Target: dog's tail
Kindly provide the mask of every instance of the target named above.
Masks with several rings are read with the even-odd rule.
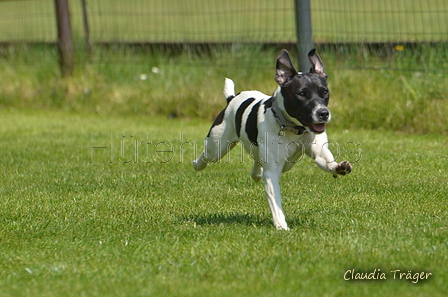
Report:
[[[223,92],[228,103],[235,97],[235,87],[234,83],[231,79],[227,78],[225,78],[225,81],[224,88]]]

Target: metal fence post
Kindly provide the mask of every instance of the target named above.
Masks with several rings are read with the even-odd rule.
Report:
[[[68,76],[73,73],[74,65],[74,49],[71,26],[69,9],[68,0],[55,0],[56,15],[58,31],[58,44],[60,59],[60,64],[62,76]]]
[[[312,37],[311,13],[310,8],[310,0],[295,0],[296,23],[297,39],[297,45],[299,65],[299,70],[302,72],[308,72],[311,67],[308,57],[308,52],[314,48]]]
[[[90,36],[90,31],[88,17],[86,0],[81,0],[83,15],[83,19],[85,35],[86,45],[86,50],[88,54],[89,58],[93,57],[92,56],[93,51],[92,42]]]

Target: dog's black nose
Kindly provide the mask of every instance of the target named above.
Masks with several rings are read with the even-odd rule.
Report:
[[[324,121],[328,120],[329,116],[329,114],[330,114],[328,109],[322,108],[318,110],[317,111],[317,115],[320,120]]]

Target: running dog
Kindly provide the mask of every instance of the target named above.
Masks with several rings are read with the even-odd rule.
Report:
[[[280,189],[280,175],[289,170],[299,161],[304,153],[313,159],[318,167],[334,176],[345,175],[351,172],[352,166],[348,161],[336,162],[328,147],[328,142],[326,132],[326,124],[331,120],[331,113],[327,106],[330,98],[330,94],[327,84],[327,76],[322,61],[313,48],[308,55],[312,67],[309,73],[299,73],[295,70],[288,52],[284,49],[277,59],[275,80],[279,86],[271,97],[258,91],[245,91],[235,95],[233,81],[226,77],[224,89],[227,105],[216,118],[204,142],[205,147],[201,155],[193,162],[194,170],[199,171],[207,167],[208,163],[219,162],[239,141],[254,160],[254,164],[251,174],[252,179],[257,182],[263,177],[266,196],[272,213],[274,226],[278,229],[289,230],[282,208],[282,199]]]

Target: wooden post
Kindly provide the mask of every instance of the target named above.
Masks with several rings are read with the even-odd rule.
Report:
[[[71,26],[69,9],[68,0],[55,0],[56,16],[57,20],[58,36],[58,44],[60,60],[59,60],[61,71],[62,76],[68,76],[72,75],[74,68],[74,49]]]

